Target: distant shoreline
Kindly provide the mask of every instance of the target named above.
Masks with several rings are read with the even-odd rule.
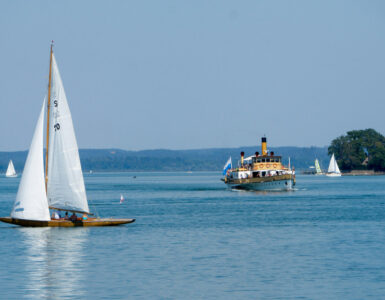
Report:
[[[345,176],[376,176],[385,175],[385,172],[382,172],[370,170],[351,170],[353,171],[346,172],[342,172],[342,175]],[[304,175],[316,175],[314,171],[303,171],[299,174]],[[322,173],[325,174],[327,173]]]
[[[225,162],[232,156],[233,165],[237,167],[240,156],[240,151],[244,152],[246,156],[252,155],[260,148],[256,146],[254,147],[230,148],[207,149],[195,150],[155,150],[129,151],[117,149],[80,149],[79,151],[82,169],[86,171],[91,170],[98,172],[103,171],[115,172],[116,171],[168,171],[172,172],[177,171],[222,171]],[[320,164],[326,166],[329,160],[327,153],[327,147],[271,147],[270,150],[282,156],[283,162],[287,166],[289,156],[293,167],[294,165],[296,170],[303,170],[314,164],[315,157],[319,159]],[[11,159],[13,162],[16,170],[19,174],[23,169],[27,155],[27,151],[22,152],[0,152],[0,171],[5,172]]]
[[[349,172],[343,172],[342,175],[344,176],[374,176],[385,175],[385,172],[379,172],[371,170],[353,170]]]

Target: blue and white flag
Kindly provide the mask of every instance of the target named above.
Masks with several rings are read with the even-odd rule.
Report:
[[[230,157],[226,163],[223,169],[223,175],[226,175],[227,171],[228,170],[232,168],[232,164],[231,155]]]

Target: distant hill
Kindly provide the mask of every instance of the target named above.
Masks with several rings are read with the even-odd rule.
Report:
[[[230,155],[233,161],[233,165],[236,165],[240,157],[240,152],[244,151],[246,157],[252,155],[257,151],[260,151],[260,147],[241,147],[239,148],[220,148],[189,150],[167,150],[159,149],[155,150],[127,151],[119,149],[80,149],[80,156],[83,170],[104,171],[220,171]],[[282,155],[284,164],[287,164],[289,156],[291,159],[291,163],[299,170],[307,169],[310,165],[314,165],[315,158],[318,158],[323,169],[327,168],[329,160],[327,147],[269,147],[269,151],[274,151],[276,155]],[[27,151],[20,151],[16,152],[0,152],[0,173],[5,173],[9,160],[12,159],[17,172],[21,172],[24,166],[25,160],[27,155]]]

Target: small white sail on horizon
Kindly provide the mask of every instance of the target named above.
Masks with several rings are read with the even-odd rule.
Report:
[[[50,108],[49,140],[48,169],[47,196],[50,207],[52,207],[64,210],[69,210],[89,213],[89,209],[79,155],[71,114],[56,60],[52,53],[52,82]]]
[[[322,171],[320,167],[320,165],[318,159],[315,159],[315,163],[316,175],[322,175]]]
[[[327,176],[341,176],[341,173],[337,163],[335,159],[334,153],[333,153],[329,164]]]
[[[17,174],[14,167],[12,160],[10,160],[8,166],[5,176],[8,177],[17,177]]]
[[[11,214],[12,218],[20,219],[46,221],[50,221],[50,216],[45,188],[44,175],[43,148],[43,126],[45,101],[44,101],[36,127],[26,161],[19,186],[15,202]]]

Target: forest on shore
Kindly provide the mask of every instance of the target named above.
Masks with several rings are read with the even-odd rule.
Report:
[[[334,139],[328,149],[328,154],[331,155],[334,153],[338,164],[342,171],[362,170],[385,171],[385,137],[381,134],[373,129],[367,129],[363,130],[356,130],[348,131],[346,134]]]

